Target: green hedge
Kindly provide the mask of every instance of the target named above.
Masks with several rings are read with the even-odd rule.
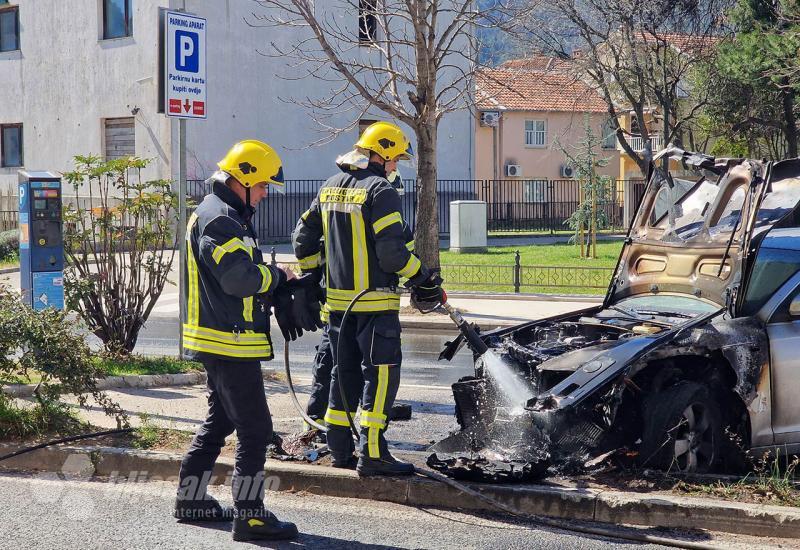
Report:
[[[10,230],[8,231],[0,232],[0,261],[5,260],[9,260],[18,257],[19,251],[19,230]]]

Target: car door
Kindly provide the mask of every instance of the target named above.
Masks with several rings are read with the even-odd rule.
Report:
[[[771,418],[775,444],[800,443],[800,272],[783,285],[773,296],[765,306],[767,317],[767,331],[770,348],[770,381],[772,398],[771,403]]]

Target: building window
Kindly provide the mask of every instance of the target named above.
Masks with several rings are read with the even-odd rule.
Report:
[[[525,203],[540,203],[545,202],[545,188],[547,181],[545,180],[527,180],[523,182],[523,199]]]
[[[0,52],[5,52],[19,50],[19,22],[18,7],[4,9],[0,9]]]
[[[103,0],[103,39],[110,39],[133,36],[133,17],[131,5],[131,0]]]
[[[377,34],[376,0],[359,0],[359,43],[368,45],[375,42]]]
[[[10,124],[6,125],[0,125],[0,166],[5,167],[18,167],[23,166],[23,137],[22,124]]]
[[[601,125],[602,147],[604,149],[612,149],[616,148],[617,140],[615,127],[613,121],[608,119]]]
[[[128,117],[126,118],[110,118],[104,120],[104,138],[105,154],[106,160],[112,160],[130,156],[135,156],[135,129],[134,118]]]
[[[547,141],[546,120],[525,120],[525,145],[531,147],[545,147]]]

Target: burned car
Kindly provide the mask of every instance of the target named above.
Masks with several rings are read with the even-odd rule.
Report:
[[[643,467],[699,472],[735,468],[744,447],[760,451],[779,446],[789,452],[800,451],[800,274],[800,159],[772,163],[745,159],[720,159],[671,147],[654,157],[645,194],[633,219],[603,303],[597,307],[479,334],[490,350],[475,357],[475,374],[452,385],[460,431],[435,446],[429,464],[451,474],[479,473],[490,479],[521,479],[543,475],[549,465],[588,461],[620,448]],[[444,349],[441,358],[451,358],[465,341],[463,334]],[[659,167],[665,158],[682,167],[681,178]]]

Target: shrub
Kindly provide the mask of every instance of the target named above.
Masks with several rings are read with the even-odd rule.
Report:
[[[67,306],[79,314],[92,332],[102,340],[107,351],[114,353],[130,353],[134,349],[139,333],[165,286],[176,250],[175,224],[178,200],[168,180],[142,181],[141,172],[151,161],[132,157],[105,161],[93,156],[75,158],[75,170],[64,174],[65,180],[78,192],[88,195],[88,204],[77,202],[64,209],[64,246],[68,265],[63,274]]]
[[[64,312],[51,308],[36,312],[21,302],[17,294],[0,285],[0,386],[16,381],[19,377],[41,379],[34,394],[35,406],[22,408],[16,406],[14,401],[0,391],[0,435],[40,433],[49,424],[52,430],[59,431],[71,416],[59,400],[63,394],[74,394],[81,406],[85,406],[90,396],[107,414],[116,418],[119,426],[127,425],[127,418],[122,409],[97,387],[96,380],[105,376],[104,372],[92,362],[92,354],[84,338],[79,332],[80,326]]]
[[[16,230],[10,230],[8,231],[0,232],[0,261],[6,260],[10,260],[18,256],[19,252],[19,232]]]

